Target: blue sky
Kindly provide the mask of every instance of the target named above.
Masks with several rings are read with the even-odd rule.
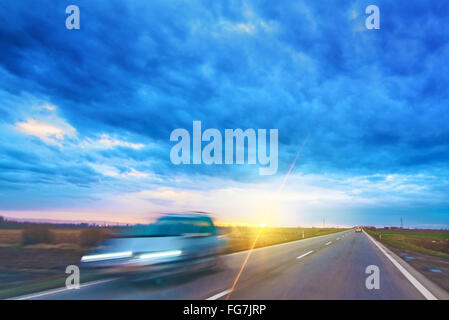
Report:
[[[449,227],[449,65],[449,5],[444,0],[399,2],[385,1],[138,1],[39,1],[3,1],[0,10],[0,214],[11,217],[104,220],[128,222],[145,221],[162,212],[188,210],[211,211],[222,222],[258,223],[264,221],[274,225],[320,225],[324,216],[327,223],[337,225],[398,225],[402,216],[407,227]],[[200,120],[205,128],[279,129],[279,170],[275,176],[259,176],[257,165],[210,166],[202,165],[174,166],[170,161],[170,132],[177,128],[191,129],[193,120]],[[77,3],[81,12],[81,30],[66,30],[65,6]],[[365,8],[372,3],[380,7],[381,30],[367,30]],[[288,169],[305,140],[304,148],[281,193],[277,193]]]

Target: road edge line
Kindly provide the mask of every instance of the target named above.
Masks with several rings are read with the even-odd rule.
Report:
[[[382,244],[376,240],[363,229],[363,232],[378,248],[393,264],[406,278],[427,300],[438,300],[438,298],[428,289],[410,273],[415,273],[415,275],[420,275],[420,278],[423,278],[427,280],[426,282],[431,282],[428,280],[421,274],[416,270],[408,264],[404,265],[400,262],[402,262],[398,256],[389,250]],[[407,270],[409,268],[410,272]]]
[[[214,295],[206,299],[207,300],[216,300],[230,293],[231,291],[232,293],[232,289],[229,289],[225,290]]]
[[[116,278],[110,278],[108,279],[98,280],[89,282],[82,284],[80,284],[80,288],[78,289],[68,289],[65,287],[57,288],[43,291],[24,295],[10,298],[6,299],[7,300],[27,300],[49,295],[55,294],[67,291],[78,290],[82,289],[83,288],[91,286],[105,283],[110,282],[116,280]]]

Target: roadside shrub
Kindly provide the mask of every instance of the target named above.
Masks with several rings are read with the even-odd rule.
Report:
[[[24,229],[23,228],[22,235],[22,241],[21,241],[23,245],[28,245],[42,243],[50,243],[54,242],[54,234],[46,227],[36,226],[32,226],[34,227],[28,227]]]
[[[87,229],[83,229],[80,234],[80,244],[83,246],[93,246],[97,244],[106,238],[107,238],[108,234],[107,232],[101,229],[89,228]]]

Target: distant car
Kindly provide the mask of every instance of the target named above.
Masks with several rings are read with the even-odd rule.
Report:
[[[198,269],[216,267],[225,248],[225,240],[218,236],[217,229],[209,216],[202,214],[167,214],[159,219],[153,224],[133,227],[125,232],[105,241],[97,248],[87,255],[83,256],[81,260],[81,267],[101,269],[105,272],[128,275],[135,279],[156,277]]]
[[[362,227],[355,227],[355,232],[362,232]]]

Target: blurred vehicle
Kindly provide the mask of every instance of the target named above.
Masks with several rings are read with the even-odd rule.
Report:
[[[134,279],[158,277],[193,270],[215,267],[219,266],[220,256],[225,248],[225,240],[218,236],[217,228],[215,227],[211,218],[204,214],[167,214],[159,219],[153,224],[132,227],[125,232],[105,241],[89,254],[82,257],[80,267],[99,269],[106,273],[124,274]]]
[[[358,226],[356,227],[355,228],[355,232],[362,232],[362,227]]]

